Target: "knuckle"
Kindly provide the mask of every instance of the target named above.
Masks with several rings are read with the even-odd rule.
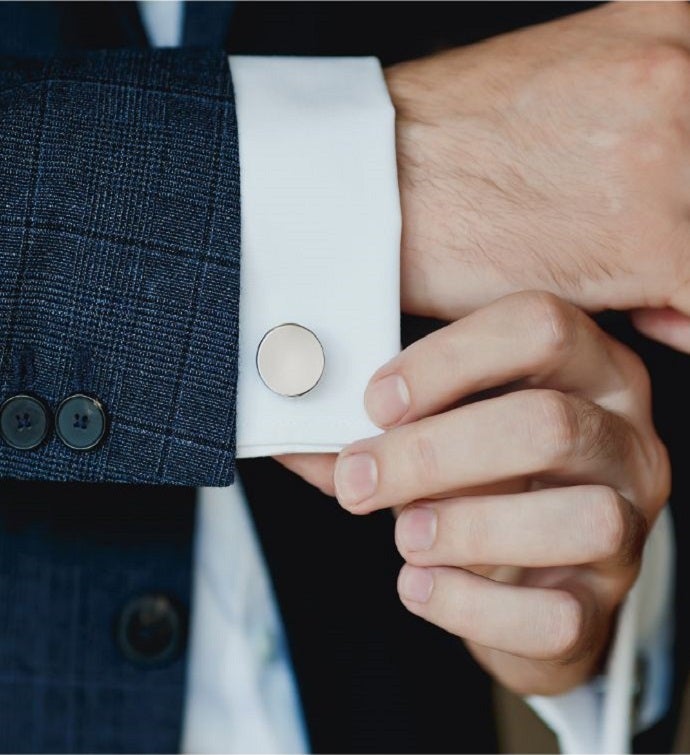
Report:
[[[602,560],[614,559],[624,566],[631,566],[639,561],[647,534],[645,520],[634,507],[613,489],[603,486],[596,489],[595,498],[596,504],[593,510],[592,528],[595,540],[599,546]]]
[[[539,349],[545,358],[556,357],[567,351],[573,345],[576,334],[576,322],[573,309],[564,301],[549,292],[536,291],[525,294],[525,298],[527,313],[527,332],[532,333],[537,342]]]
[[[626,517],[618,495],[614,489],[603,486],[593,489],[590,494],[593,505],[590,511],[591,520],[590,525],[593,540],[596,544],[597,557],[601,560],[606,560],[617,554],[626,537],[626,530],[627,526]]]
[[[554,596],[547,627],[550,639],[549,648],[552,659],[567,662],[572,662],[580,657],[583,650],[584,640],[585,614],[582,604],[573,594],[566,591],[559,591]]]
[[[629,61],[635,92],[644,99],[656,102],[680,103],[690,90],[690,53],[680,45],[669,42],[656,42],[641,50],[635,59]],[[682,16],[687,26],[687,9]]]
[[[578,445],[580,431],[578,414],[575,408],[565,395],[555,390],[533,390],[528,407],[528,430],[531,443],[541,457],[550,460],[551,464],[558,466],[569,459]]]
[[[631,349],[617,342],[613,342],[613,348],[616,349],[616,355],[621,366],[621,370],[626,386],[635,396],[639,397],[640,403],[644,405],[649,405],[651,397],[651,379],[648,371],[641,357]]]
[[[650,521],[654,520],[667,501],[671,493],[671,464],[668,451],[665,445],[652,428],[651,437],[647,439],[645,446],[646,475],[643,490],[644,507],[648,512]]]
[[[634,434],[628,421],[589,402],[583,402],[580,407],[580,451],[584,458],[591,459],[598,457],[603,460],[620,463],[628,459],[633,455],[634,447]]]
[[[657,5],[652,5],[654,15],[661,11],[662,16],[667,23],[669,30],[674,31],[678,30],[685,31],[690,31],[690,14],[689,9],[686,3],[663,3],[661,6]]]

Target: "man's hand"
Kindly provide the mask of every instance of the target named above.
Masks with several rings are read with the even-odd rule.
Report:
[[[686,3],[616,3],[470,46],[388,68],[387,81],[397,113],[398,157],[403,215],[402,302],[404,311],[453,320],[509,292],[534,288],[549,290],[588,310],[654,308],[635,317],[640,330],[690,352],[690,320],[664,308],[690,315],[690,9]]]
[[[669,495],[669,461],[652,425],[648,376],[637,356],[597,328],[583,312],[547,293],[527,292],[508,296],[413,344],[375,374],[367,390],[367,407],[372,418],[388,432],[351,445],[339,455],[333,478],[340,503],[355,514],[404,505],[396,524],[396,543],[407,563],[400,572],[399,591],[403,603],[412,612],[465,639],[477,659],[504,684],[522,693],[557,693],[578,684],[597,670],[608,642],[617,608],[636,578],[646,534]]]

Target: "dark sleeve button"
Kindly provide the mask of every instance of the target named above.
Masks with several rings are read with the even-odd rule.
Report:
[[[47,435],[49,426],[49,416],[47,407],[38,399],[29,395],[21,394],[8,398],[0,407],[0,433],[5,442],[16,449],[25,450],[33,449],[40,445]]]
[[[154,594],[141,595],[127,603],[119,617],[117,624],[117,640],[121,651],[128,660],[141,665],[154,665],[173,660],[179,655],[186,635],[186,623],[183,619],[182,611],[171,598],[163,594]]]
[[[65,445],[74,450],[89,450],[95,448],[102,440],[106,431],[106,415],[102,404],[95,398],[82,394],[73,394],[63,400],[57,408],[56,417],[56,431],[58,436]]]

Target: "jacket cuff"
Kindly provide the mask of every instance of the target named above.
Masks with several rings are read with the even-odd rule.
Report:
[[[48,413],[48,431],[42,443],[28,451],[10,443],[28,420],[7,413],[0,449],[0,476],[19,479],[127,482],[196,485],[228,485],[233,478],[238,329],[240,218],[238,145],[231,81],[225,54],[194,51],[106,51],[47,61],[4,61],[0,71],[0,162],[5,168],[0,185],[1,263],[0,316],[5,346],[0,375],[3,401],[20,393],[38,398]],[[89,427],[90,417],[60,415],[57,408],[74,393],[96,399],[108,422],[101,443],[87,450],[69,447],[55,429],[76,433]]]

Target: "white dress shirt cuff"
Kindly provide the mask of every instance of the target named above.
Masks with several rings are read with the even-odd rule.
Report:
[[[242,208],[240,335],[237,422],[237,456],[241,458],[281,453],[337,451],[350,442],[379,432],[365,414],[362,397],[370,375],[400,349],[399,278],[400,219],[395,146],[395,116],[379,63],[373,58],[229,57],[235,92],[239,137]],[[288,397],[272,392],[262,380],[257,367],[257,348],[267,332],[286,323],[295,323],[313,332],[322,346],[326,364],[317,385],[304,395]]]
[[[557,736],[563,753],[630,753],[634,733],[656,723],[669,707],[672,680],[671,672],[672,660],[671,638],[674,571],[674,539],[670,512],[665,508],[653,529],[646,545],[641,572],[619,615],[616,632],[604,675],[563,695],[548,697],[532,696],[526,700]]]

